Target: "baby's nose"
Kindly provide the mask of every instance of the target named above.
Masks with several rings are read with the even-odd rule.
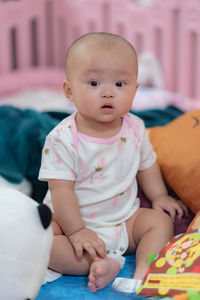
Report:
[[[101,97],[102,96],[104,98],[112,98],[114,96],[114,92],[111,88],[107,87],[109,88],[104,88],[102,91]]]

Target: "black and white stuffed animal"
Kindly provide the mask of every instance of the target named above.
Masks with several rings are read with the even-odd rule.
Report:
[[[33,300],[37,295],[41,285],[48,265],[53,236],[52,229],[50,225],[52,216],[49,208],[44,204],[39,204],[31,198],[16,190],[9,188],[0,188],[0,300]]]

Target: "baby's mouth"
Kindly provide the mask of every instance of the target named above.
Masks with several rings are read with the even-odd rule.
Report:
[[[100,108],[105,109],[112,109],[114,107],[110,104],[105,104]]]
[[[114,107],[112,104],[108,103],[105,104],[101,106],[101,110],[103,114],[109,114],[113,113]]]

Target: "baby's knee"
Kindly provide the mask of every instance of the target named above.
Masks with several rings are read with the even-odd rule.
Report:
[[[158,211],[156,212],[155,221],[155,225],[160,228],[163,232],[163,233],[165,232],[172,236],[174,232],[174,225],[171,217],[166,213],[162,211]]]

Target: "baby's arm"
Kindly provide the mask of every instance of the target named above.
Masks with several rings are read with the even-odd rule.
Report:
[[[91,258],[95,260],[99,256],[103,258],[105,257],[105,251],[106,251],[104,242],[99,238],[95,232],[85,227],[85,224],[81,216],[77,198],[73,190],[74,186],[74,181],[50,179],[49,182],[49,187],[51,194],[55,217],[61,228],[63,232],[68,238],[74,248],[77,257],[80,261],[82,259],[84,250],[88,252]]]
[[[159,210],[167,211],[174,220],[176,214],[177,213],[179,218],[182,218],[184,212],[187,213],[187,209],[185,205],[180,201],[179,201],[168,195],[168,192],[166,187],[159,167],[157,163],[155,162],[151,167],[144,170],[138,172],[137,177],[138,182],[144,193],[150,200],[152,203],[152,208]]]

